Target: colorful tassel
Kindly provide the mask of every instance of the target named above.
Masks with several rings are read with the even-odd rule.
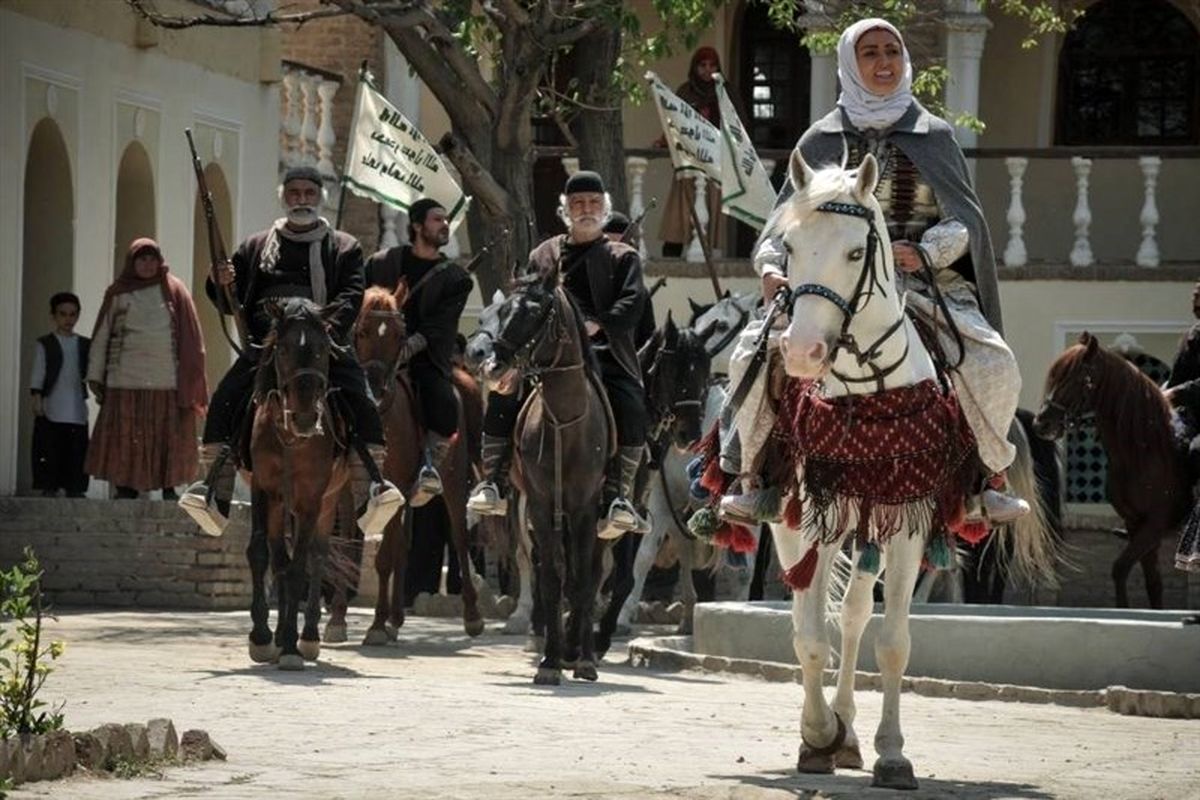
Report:
[[[877,575],[880,571],[881,559],[881,554],[880,549],[877,543],[871,541],[861,548],[857,565],[858,571],[865,574]]]
[[[698,538],[708,541],[712,539],[721,523],[714,509],[705,507],[698,510],[692,515],[688,522],[688,530]]]
[[[783,521],[786,526],[794,530],[799,530],[802,524],[803,518],[803,506],[797,494],[792,494],[789,497],[784,509]]]
[[[704,470],[704,461],[703,457],[696,457],[689,462],[686,468],[687,475],[690,480],[694,481],[700,478]]]
[[[756,552],[758,543],[752,532],[744,526],[740,525],[732,525],[733,530],[730,548],[733,552],[747,554]]]
[[[784,582],[795,591],[803,591],[810,586],[815,575],[818,559],[818,545],[813,543],[802,559],[785,572],[783,578]]]
[[[700,479],[700,485],[714,495],[724,495],[727,488],[731,480],[731,476],[729,476],[721,470],[718,458],[713,458],[707,465]]]
[[[779,486],[767,486],[758,490],[755,500],[754,513],[756,519],[762,522],[777,522],[780,517],[780,507],[782,499],[782,494]]]
[[[728,549],[724,551],[724,558],[727,568],[734,570],[746,570],[749,566],[749,562],[745,553],[738,552],[734,550]]]
[[[965,542],[972,545],[978,544],[991,532],[986,522],[982,521],[966,522],[965,521],[955,529],[956,535]]]
[[[692,500],[698,505],[706,504],[711,500],[712,496],[710,492],[702,486],[698,478],[691,481],[689,485],[689,493]]]
[[[932,568],[940,570],[949,569],[951,565],[952,554],[945,535],[935,535],[930,541],[927,546],[925,555],[925,559]]]

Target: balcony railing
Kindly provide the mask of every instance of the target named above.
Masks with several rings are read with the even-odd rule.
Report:
[[[282,81],[280,91],[280,172],[294,166],[315,166],[328,181],[336,182],[338,174],[332,158],[337,140],[333,123],[334,96],[343,82],[340,75],[296,62],[283,61]],[[330,193],[329,204],[337,203],[336,193]]]
[[[1091,267],[1099,262],[1154,267],[1162,265],[1158,232],[1160,222],[1158,184],[1164,160],[1176,163],[1195,173],[1196,181],[1184,181],[1192,199],[1174,194],[1167,202],[1172,204],[1195,203],[1200,182],[1200,147],[1150,148],[1120,147],[1088,148],[983,148],[964,151],[978,169],[989,162],[1002,164],[1008,175],[1004,218],[990,220],[1001,262],[1007,267],[1023,267],[1034,262]],[[1066,252],[1052,250],[1054,236],[1043,236],[1042,250],[1032,259],[1027,244],[1026,224],[1034,213],[1047,216],[1056,225],[1065,214],[1061,204],[1065,197],[1027,196],[1027,178],[1038,171],[1044,172],[1043,179],[1053,184],[1061,183],[1050,170],[1060,171],[1065,161],[1073,181],[1070,248]],[[1141,182],[1133,188],[1110,169],[1104,180],[1124,193],[1139,193],[1138,213],[1122,215],[1107,207],[1105,219],[1096,220],[1092,195],[1093,169],[1107,169],[1116,161],[1135,162]],[[631,216],[637,216],[645,206],[647,196],[666,197],[672,173],[660,173],[656,182],[648,183],[648,167],[657,160],[669,158],[665,149],[626,149],[626,164]],[[1140,242],[1129,252],[1116,252],[1111,246],[1098,256],[1093,247],[1092,227],[1097,222],[1104,226],[1136,226],[1140,231]],[[1177,252],[1172,261],[1195,265],[1200,262],[1200,231],[1192,230],[1183,237],[1183,252]],[[539,147],[537,156],[561,158],[568,175],[579,168],[572,149]],[[769,175],[791,155],[789,150],[762,150],[759,154]],[[707,214],[703,176],[697,176],[696,210],[703,223]],[[998,175],[990,174],[978,183],[994,199],[1003,187],[997,185]],[[703,253],[695,238],[684,251],[684,261],[703,262]],[[643,236],[642,252],[646,256],[646,244]]]

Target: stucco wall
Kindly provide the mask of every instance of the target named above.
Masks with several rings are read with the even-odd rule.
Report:
[[[221,165],[232,194],[234,229],[224,231],[228,247],[275,218],[279,125],[277,87],[259,82],[257,72],[246,80],[171,56],[161,48],[136,49],[119,41],[26,16],[26,4],[5,3],[0,10],[0,103],[11,112],[0,118],[0,267],[0,495],[16,489],[19,419],[29,414],[25,373],[33,337],[48,330],[49,320],[22,331],[21,287],[23,282],[23,188],[29,140],[36,123],[50,116],[61,131],[70,164],[75,219],[62,224],[62,235],[74,238],[74,264],[43,266],[63,271],[65,288],[76,291],[84,304],[78,331],[90,332],[104,290],[111,279],[117,174],[120,157],[136,134],[131,119],[140,110],[155,185],[156,233],[175,275],[191,286],[194,266],[191,262],[195,187],[183,128],[194,126],[203,160]],[[224,37],[221,32],[191,31],[200,40]],[[98,5],[126,10],[123,4],[70,4],[79,7]],[[212,53],[221,54],[222,46],[214,43]],[[253,50],[255,63],[264,52]]]

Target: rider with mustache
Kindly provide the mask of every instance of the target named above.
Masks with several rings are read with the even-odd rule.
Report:
[[[618,456],[610,463],[602,497],[607,513],[597,532],[601,538],[614,539],[629,531],[648,532],[650,526],[630,501],[646,438],[647,418],[643,385],[633,337],[648,298],[640,258],[634,247],[608,239],[602,229],[612,213],[611,200],[598,173],[582,170],[569,178],[561,195],[559,213],[569,232],[545,241],[530,253],[527,273],[544,275],[558,271],[563,285],[584,316],[584,324],[600,366],[600,378],[606,390],[616,424]],[[512,452],[512,434],[523,398],[516,393],[491,392],[484,423],[483,460],[485,479],[473,491],[467,507],[482,515],[503,515],[507,508],[507,474]]]
[[[360,308],[364,289],[363,253],[359,242],[349,234],[335,230],[318,212],[324,196],[323,178],[315,167],[291,167],[285,174],[278,196],[286,214],[269,228],[244,240],[229,261],[217,267],[217,279],[222,287],[231,286],[244,307],[250,340],[213,393],[206,421],[201,454],[202,480],[189,487],[178,503],[210,535],[219,536],[226,525],[234,475],[234,460],[227,459],[216,477],[217,508],[207,502],[209,470],[225,445],[234,445],[254,394],[260,349],[272,325],[267,302],[292,297],[307,297],[322,306],[341,304],[341,309],[329,318],[334,344],[347,348],[330,359],[329,372],[330,397],[339,397],[354,435],[365,444],[371,465],[353,457],[351,475],[356,498],[366,504],[358,522],[366,535],[378,535],[405,500],[397,488],[379,475],[377,465],[384,463],[383,425],[370,395],[365,375],[349,344],[349,335]],[[210,277],[206,292],[222,314],[233,313]]]
[[[909,309],[935,329],[961,406],[977,442],[981,471],[980,494],[968,501],[968,517],[1003,524],[1029,513],[1029,503],[1006,492],[1005,471],[1016,455],[1006,436],[1017,409],[1021,380],[1015,357],[1002,337],[1000,300],[990,235],[962,153],[949,123],[929,113],[911,94],[912,66],[899,30],[878,18],[859,21],[842,32],[837,49],[840,92],[837,108],[811,126],[796,145],[807,163],[820,167],[842,162],[854,169],[871,152],[881,167],[876,193],[892,243],[892,253]],[[775,417],[763,389],[765,369],[739,409],[734,409],[736,430],[723,430],[722,469],[742,477],[743,494],[726,496],[720,504],[721,515],[735,522],[755,522],[763,517],[763,503],[759,503],[757,460]],[[787,255],[781,238],[770,233],[769,227],[754,249],[753,263],[762,280],[763,298],[769,302],[779,288],[788,286]],[[762,322],[747,326],[731,361],[730,374],[734,386],[747,369]],[[942,296],[961,343],[936,304],[934,288]],[[781,191],[777,207],[791,197],[790,181]],[[778,520],[777,509],[770,510],[767,520]],[[922,266],[929,262],[932,286]]]

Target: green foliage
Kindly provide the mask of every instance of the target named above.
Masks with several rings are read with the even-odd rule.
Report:
[[[51,663],[63,655],[65,644],[60,641],[42,642],[43,607],[40,579],[43,571],[31,547],[24,550],[24,560],[7,571],[0,570],[0,658],[0,739],[18,733],[43,733],[60,729],[63,722],[61,707],[45,710],[46,704],[36,697],[53,668]]]

